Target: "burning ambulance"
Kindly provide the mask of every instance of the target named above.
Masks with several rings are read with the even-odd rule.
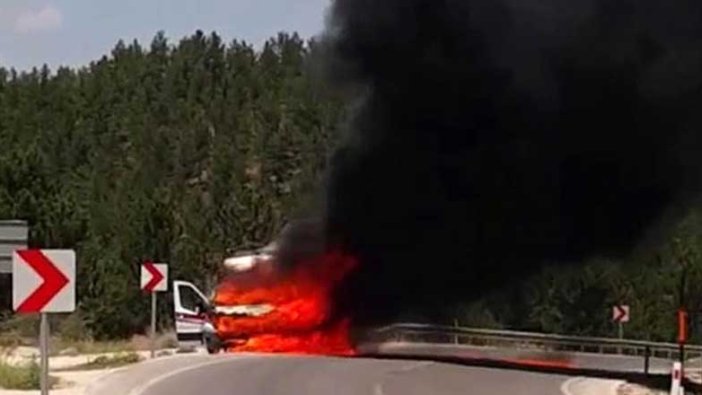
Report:
[[[354,354],[349,338],[349,320],[335,313],[332,299],[334,289],[356,265],[355,260],[338,251],[329,251],[309,256],[291,265],[281,265],[275,253],[275,243],[252,253],[240,254],[224,260],[223,273],[210,297],[206,297],[197,287],[187,281],[174,281],[173,288],[176,328],[179,342],[204,344],[210,353],[216,353],[221,351],[345,355]]]

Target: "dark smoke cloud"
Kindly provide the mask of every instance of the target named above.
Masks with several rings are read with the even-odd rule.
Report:
[[[360,105],[350,119],[350,137],[332,159],[326,213],[327,237],[357,255],[363,264],[342,295],[359,320],[392,319],[405,311],[430,311],[459,299],[465,300],[497,287],[516,283],[545,262],[576,262],[592,255],[625,255],[666,208],[699,192],[702,77],[702,11],[701,1],[605,0],[335,0],[326,33],[332,48],[331,62],[336,80],[361,88]]]

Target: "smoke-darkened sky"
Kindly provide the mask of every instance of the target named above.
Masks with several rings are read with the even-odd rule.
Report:
[[[522,280],[544,262],[576,262],[593,255],[624,256],[670,205],[679,203],[700,191],[700,108],[702,89],[702,5],[699,1],[609,0],[539,1],[499,0],[335,0],[327,31],[336,81],[358,87],[360,104],[348,120],[349,138],[332,159],[325,216],[330,237],[360,258],[361,267],[344,293],[360,318],[381,319],[412,310],[427,310]]]

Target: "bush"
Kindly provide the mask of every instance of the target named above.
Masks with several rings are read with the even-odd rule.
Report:
[[[25,340],[15,331],[3,331],[0,334],[0,349],[12,349],[17,347],[23,345]]]
[[[34,345],[37,343],[39,331],[38,316],[32,315],[16,315],[4,322],[0,322],[0,348],[13,348],[24,345]]]
[[[158,340],[157,344],[157,348],[161,349],[178,348],[179,346],[177,337],[175,333],[169,332],[171,333],[166,333],[161,336]]]
[[[476,327],[494,329],[501,329],[501,324],[489,307],[482,301],[478,301],[476,302],[459,305],[454,312],[455,319],[451,324],[456,326],[471,327]]]
[[[80,341],[89,340],[91,337],[90,333],[87,327],[84,315],[80,311],[75,313],[71,314],[59,321],[57,328],[57,333],[63,340],[72,341]]]
[[[19,366],[15,366],[0,362],[0,387],[5,389],[24,390],[35,390],[40,388],[40,381],[41,371],[39,366],[35,360],[27,364]],[[50,386],[54,385],[58,380],[56,378],[50,377]]]
[[[39,315],[14,315],[6,321],[0,324],[0,332],[4,333],[13,332],[18,336],[22,338],[38,338],[39,330]]]

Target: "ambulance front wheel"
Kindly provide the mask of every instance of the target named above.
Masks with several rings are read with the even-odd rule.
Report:
[[[222,350],[222,346],[221,342],[218,337],[214,334],[205,334],[204,337],[204,342],[206,349],[209,354],[218,354]]]

